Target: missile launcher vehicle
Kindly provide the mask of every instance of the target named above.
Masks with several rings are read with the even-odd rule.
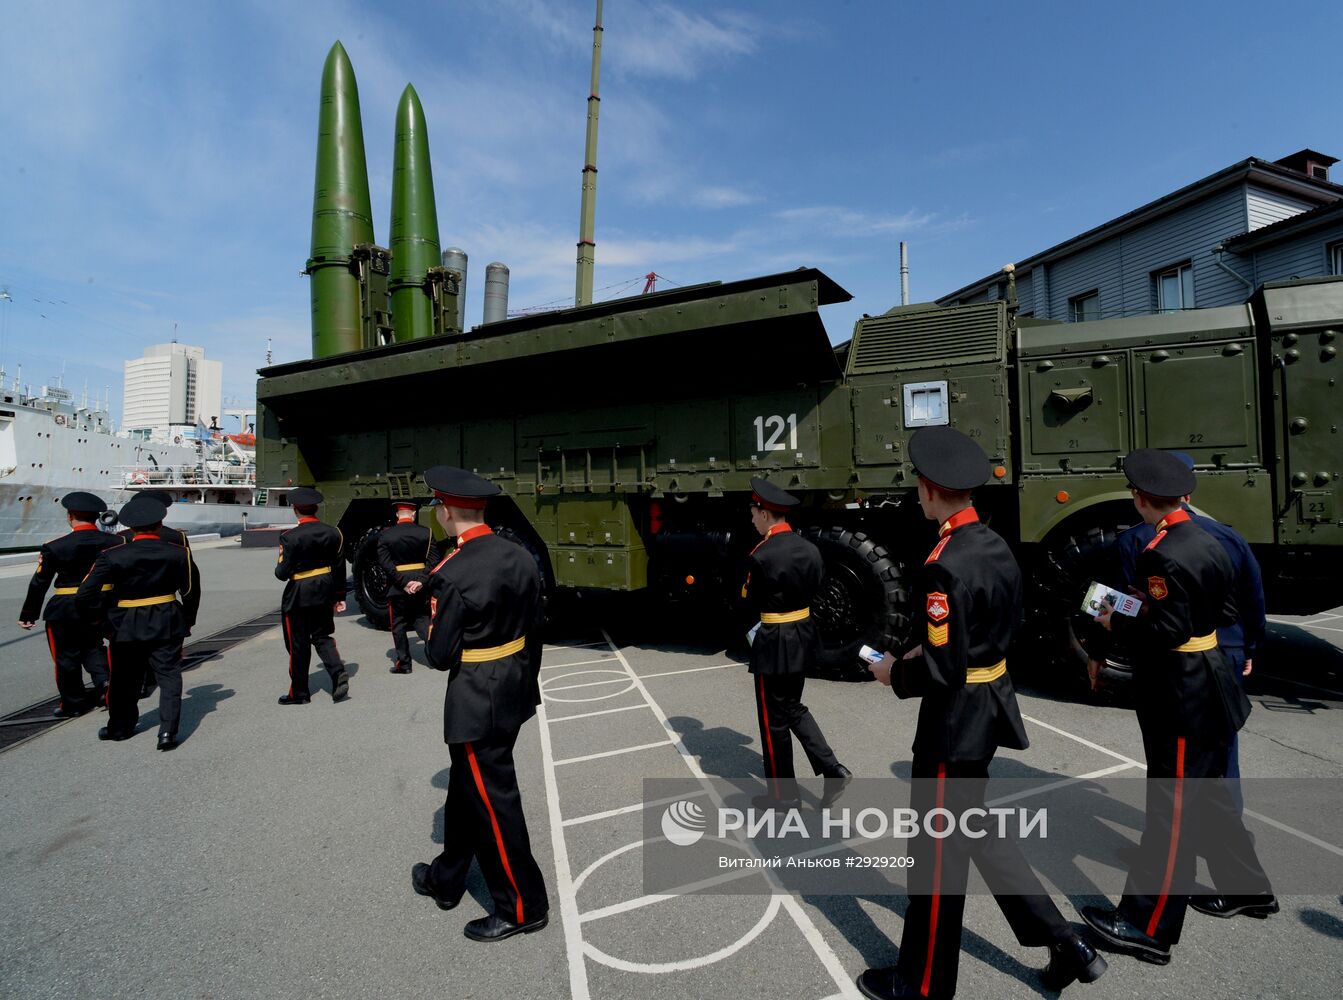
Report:
[[[791,521],[820,547],[828,574],[812,610],[825,641],[824,676],[862,676],[854,652],[861,643],[894,650],[914,641],[912,579],[936,531],[919,513],[907,441],[920,426],[949,424],[977,439],[992,459],[993,479],[975,493],[980,514],[1012,544],[1026,575],[1033,663],[1051,662],[1078,677],[1085,659],[1080,601],[1089,581],[1112,575],[1107,546],[1136,516],[1119,462],[1129,450],[1146,445],[1192,455],[1200,477],[1195,506],[1234,526],[1252,544],[1264,570],[1270,601],[1302,614],[1343,604],[1339,339],[1343,334],[1343,279],[1307,279],[1264,285],[1244,305],[1066,325],[1017,318],[1011,282],[1006,300],[956,306],[910,305],[860,319],[849,342],[833,347],[819,312],[851,297],[832,278],[812,268],[724,283],[715,282],[461,328],[458,272],[430,266],[438,241],[430,185],[407,177],[422,204],[413,210],[394,194],[394,255],[373,245],[370,231],[354,225],[318,259],[318,216],[334,188],[321,143],[328,138],[362,165],[362,140],[324,131],[319,146],[312,275],[339,274],[338,302],[314,287],[314,357],[262,370],[258,386],[258,482],[271,486],[316,485],[327,496],[325,515],[345,533],[360,605],[375,625],[386,621],[385,584],[374,557],[377,532],[390,521],[391,499],[431,499],[421,472],[439,462],[471,468],[502,487],[487,518],[533,552],[549,587],[647,592],[655,603],[730,606],[740,593],[746,555],[756,542],[747,514],[750,477],[766,477],[803,499]],[[427,145],[409,161],[428,171]],[[386,273],[397,275],[389,307]],[[398,263],[404,245],[415,266]]]

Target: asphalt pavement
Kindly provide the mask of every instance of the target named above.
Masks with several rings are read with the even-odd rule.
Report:
[[[8,997],[248,997],[661,998],[715,997],[819,1000],[854,995],[853,978],[866,967],[896,960],[904,897],[754,895],[649,897],[641,886],[642,777],[751,779],[761,768],[752,687],[738,656],[712,644],[642,636],[619,611],[598,610],[575,618],[550,638],[543,660],[544,705],[523,730],[515,753],[533,847],[551,894],[551,925],[542,932],[491,945],[472,943],[460,931],[489,901],[476,872],[461,907],[446,913],[410,890],[409,868],[440,850],[448,762],[441,725],[444,676],[419,664],[408,677],[387,674],[389,638],[352,611],[337,621],[337,640],[353,674],[349,701],[334,705],[319,666],[309,707],[281,708],[275,700],[288,686],[279,630],[272,630],[187,673],[180,749],[165,755],[154,750],[156,701],[145,700],[138,736],[118,745],[97,742],[101,712],[73,720],[0,755],[0,995]],[[1343,898],[1332,895],[1290,896],[1272,920],[1218,920],[1191,913],[1172,965],[1160,969],[1117,955],[1100,983],[1067,991],[1078,997],[1335,997],[1343,947]],[[1343,609],[1306,619],[1277,619],[1249,684],[1255,709],[1240,742],[1245,775],[1343,778]],[[1067,777],[1126,767],[1140,775],[1141,746],[1132,712],[1121,704],[1082,702],[1023,682],[1020,700],[1032,746],[994,761],[995,772]],[[899,701],[878,685],[811,682],[805,699],[842,760],[865,778],[907,773],[917,703]],[[968,899],[959,983],[961,996],[1050,996],[1037,977],[1046,953],[1018,945],[990,896]],[[219,549],[200,553],[209,602],[232,603],[223,624],[275,607],[267,554]],[[1343,851],[1343,833],[1317,828],[1299,849]],[[1107,827],[1106,836],[1136,840],[1136,819]],[[1054,896],[1069,919],[1093,898]],[[0,672],[14,672],[13,645],[0,648]]]

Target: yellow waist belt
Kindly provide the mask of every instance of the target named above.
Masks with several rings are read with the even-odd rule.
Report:
[[[128,608],[143,607],[170,603],[175,601],[175,594],[169,594],[137,599],[129,599],[117,601],[117,608]]]
[[[966,679],[966,684],[987,683],[997,679],[1006,673],[1006,662],[1005,658],[992,666],[976,668],[967,668]]]
[[[405,564],[399,564],[395,566],[396,571],[403,572],[426,569],[426,565],[423,561],[419,563]]]
[[[311,578],[330,573],[331,571],[330,567],[323,567],[304,571],[293,574],[292,579],[297,580],[301,580]]]
[[[776,613],[765,612],[760,615],[760,621],[764,624],[781,624],[795,622],[808,619],[810,615],[810,608],[804,608],[795,611]]]
[[[54,595],[69,596],[77,594],[79,587],[58,587],[53,590]],[[113,589],[113,584],[103,584],[101,589],[104,593]]]
[[[1199,652],[1211,650],[1217,647],[1218,643],[1216,631],[1203,636],[1192,637],[1184,643],[1174,648],[1174,651],[1183,652]]]
[[[477,663],[488,662],[505,658],[524,650],[527,637],[523,636],[508,643],[493,647],[483,648],[463,649],[461,659],[463,663]]]

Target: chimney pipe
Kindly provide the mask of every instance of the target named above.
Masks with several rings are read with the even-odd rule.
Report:
[[[900,263],[901,305],[907,305],[909,301],[909,272],[907,250],[907,244],[904,240],[899,243]]]

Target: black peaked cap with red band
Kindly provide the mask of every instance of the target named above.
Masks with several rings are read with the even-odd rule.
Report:
[[[288,499],[291,506],[316,506],[322,503],[324,499],[323,495],[316,489],[308,487],[298,487],[289,492]]]
[[[168,507],[155,497],[144,494],[138,494],[121,507],[117,517],[121,524],[133,529],[142,528],[161,523],[166,515]]]
[[[984,484],[990,476],[990,462],[983,450],[975,441],[963,433],[948,426],[920,427],[911,437],[909,444],[909,455],[916,472],[919,476],[948,491],[961,492],[968,491]]]
[[[1123,468],[1130,484],[1141,492],[1157,498],[1170,499],[1182,497],[1193,493],[1196,485],[1196,477],[1193,471],[1179,455],[1156,449],[1145,448],[1135,450],[1124,458]]]
[[[107,505],[96,495],[86,492],[71,492],[62,497],[61,503],[66,510],[78,513],[86,513],[97,514],[108,510]]]
[[[751,478],[750,483],[753,493],[753,502],[765,509],[774,513],[785,514],[800,503],[799,499],[776,485],[759,478]]]
[[[501,490],[497,485],[466,469],[443,465],[430,468],[424,474],[426,484],[435,494],[437,499],[444,505],[461,509],[484,510],[489,498],[500,494]]]

